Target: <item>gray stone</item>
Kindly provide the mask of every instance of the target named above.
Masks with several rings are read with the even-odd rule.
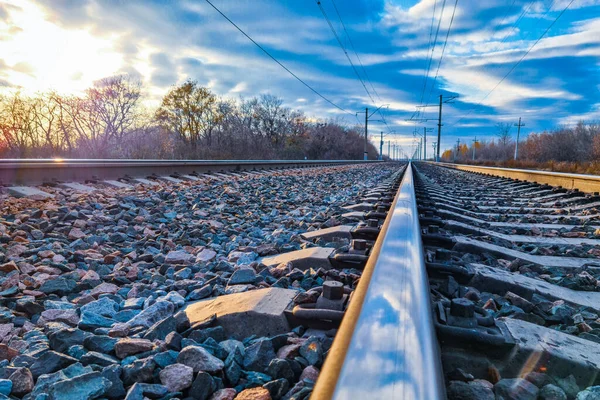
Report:
[[[113,318],[119,310],[119,305],[113,300],[107,297],[104,297],[97,300],[89,303],[82,306],[80,310],[83,313],[97,314],[106,317]]]
[[[294,380],[295,375],[293,370],[291,366],[287,360],[275,358],[270,362],[268,367],[266,373],[274,379],[284,378],[290,382]]]
[[[147,358],[145,359],[137,360],[130,364],[123,367],[123,371],[122,376],[123,382],[126,386],[131,385],[137,382],[150,382],[153,377],[153,373],[156,367],[156,363],[151,359]]]
[[[451,381],[447,388],[447,396],[448,400],[495,400],[494,392],[490,389],[484,386],[460,381]]]
[[[118,339],[110,337],[106,335],[93,335],[88,337],[84,340],[83,344],[88,350],[103,353],[111,353],[114,349],[116,343]]]
[[[576,400],[600,400],[600,386],[591,386],[577,394]]]
[[[177,358],[177,362],[193,368],[193,372],[205,371],[211,373],[215,373],[222,370],[224,365],[223,361],[210,354],[207,350],[200,346],[186,346],[179,354]]]
[[[549,384],[542,387],[539,393],[538,398],[540,400],[567,400],[567,397],[565,393],[561,388],[553,384]]]
[[[82,329],[110,328],[115,322],[113,319],[110,319],[98,314],[94,313],[86,312],[82,312],[79,322],[78,326]]]
[[[259,340],[247,347],[245,351],[243,365],[244,369],[252,371],[262,372],[266,371],[272,359],[276,358],[276,357],[271,340]]]
[[[91,336],[91,334],[80,329],[74,328],[68,328],[51,332],[48,336],[50,347],[54,350],[61,353],[66,351],[70,346],[75,345],[82,345],[87,337]]]
[[[60,296],[66,295],[73,291],[76,286],[76,282],[70,279],[62,278],[58,278],[46,281],[40,286],[39,290],[44,293],[49,294],[56,294]]]
[[[247,268],[241,268],[234,272],[228,282],[228,285],[246,284],[250,284],[254,283],[256,279],[256,275],[253,269]]]
[[[80,359],[81,363],[85,365],[95,364],[100,366],[105,367],[110,365],[119,363],[119,360],[112,356],[94,351],[90,351],[83,355]]]
[[[61,353],[50,350],[45,352],[30,366],[30,370],[33,376],[36,380],[40,375],[52,373],[64,368],[72,364],[77,362],[78,360],[74,358]]]
[[[119,365],[111,365],[104,368],[101,373],[104,378],[111,382],[111,386],[109,388],[105,393],[105,396],[109,398],[123,398],[126,394],[125,388],[121,379],[122,367]]]
[[[143,310],[136,316],[130,321],[126,323],[129,327],[143,326],[149,328],[156,323],[164,319],[173,314],[174,311],[174,307],[173,303],[165,301],[161,301],[154,304]]]
[[[177,320],[172,316],[170,316],[152,325],[144,335],[144,339],[153,340],[157,339],[164,340],[168,334],[177,330]]]
[[[281,378],[281,379],[274,380],[267,383],[262,386],[263,388],[268,390],[270,395],[273,400],[278,400],[282,398],[289,390],[289,382],[285,379]]]
[[[570,375],[564,378],[556,378],[556,385],[560,387],[565,393],[567,397],[571,398],[575,397],[580,390],[577,384],[576,378],[572,375]]]
[[[176,363],[177,357],[179,353],[177,351],[169,350],[164,352],[158,353],[154,355],[153,359],[158,366],[160,368],[164,368],[169,365],[172,364]]]
[[[321,364],[322,360],[322,347],[317,337],[312,336],[308,338],[304,344],[300,348],[300,355],[304,357],[308,361],[310,365],[314,365],[317,366]]]
[[[203,343],[209,338],[213,338],[216,342],[224,341],[226,337],[223,327],[219,326],[211,328],[198,329],[191,332],[188,336],[188,338],[195,341],[199,343]]]
[[[204,372],[199,372],[191,387],[190,391],[190,396],[196,400],[206,400],[217,390],[217,386],[213,378],[208,373]]]
[[[503,379],[496,383],[494,387],[494,391],[496,395],[496,399],[509,400],[536,400],[538,395],[539,389],[534,384],[524,379],[516,378],[514,379]]]
[[[139,383],[135,383],[129,390],[126,395],[125,400],[143,400],[147,398],[156,399],[164,397],[168,392],[168,390],[165,386],[157,384]]]
[[[88,400],[100,397],[110,388],[111,383],[108,379],[104,378],[100,372],[93,372],[58,382],[52,385],[49,391],[49,400]]]

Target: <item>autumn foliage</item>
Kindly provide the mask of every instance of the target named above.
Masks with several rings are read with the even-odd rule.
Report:
[[[52,92],[30,96],[17,92],[0,95],[0,158],[70,157],[75,158],[207,159],[332,159],[362,159],[364,142],[362,128],[350,127],[333,120],[320,121],[309,118],[301,112],[285,107],[282,100],[272,95],[264,95],[249,99],[223,99],[191,79],[171,88],[164,96],[157,110],[144,107],[143,87],[140,82],[127,76],[115,76],[98,81],[80,96],[67,96]],[[377,150],[369,143],[368,151],[370,160],[376,158]]]
[[[445,151],[442,156],[443,161],[470,163],[492,166],[503,166],[523,168],[543,169],[553,171],[596,174],[600,173],[600,123],[587,123],[580,122],[573,128],[564,127],[538,133],[531,133],[524,139],[519,141],[517,161],[514,157],[516,143],[514,138],[506,134],[508,130],[499,130],[498,137],[488,141],[479,141],[468,146],[464,143],[457,151],[456,147]],[[475,145],[475,150],[473,158],[473,149]]]

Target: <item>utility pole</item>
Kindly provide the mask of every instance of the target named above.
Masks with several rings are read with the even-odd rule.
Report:
[[[427,134],[427,129],[425,126],[423,129],[423,137],[424,143],[423,150],[424,154],[423,159],[425,160],[427,159],[426,154],[426,150],[427,142],[426,137],[427,139],[426,132]]]
[[[364,152],[363,156],[365,161],[368,159],[367,147],[368,139],[367,134],[368,136],[368,108],[369,107],[365,108],[365,123],[364,142]]]
[[[454,161],[455,163],[457,159],[459,154],[460,146],[460,139],[457,139],[457,145],[454,157]]]
[[[521,117],[519,117],[519,121],[517,125],[516,123],[515,126],[519,126],[518,127],[516,142],[515,147],[514,160],[517,160],[518,156],[518,146],[519,142],[520,130],[522,126],[525,126],[525,124],[521,122]]]
[[[478,143],[476,136],[473,141],[473,157],[472,155],[473,162],[475,159],[475,154],[476,146],[479,142]]]
[[[388,156],[391,160],[391,155],[390,151],[391,141],[388,140]]]
[[[379,160],[383,160],[383,133],[381,130],[380,135],[380,147],[379,156]]]
[[[369,116],[369,109],[370,108],[366,107],[364,112],[365,114],[365,121],[364,142],[364,153],[363,158],[365,161],[368,160],[368,150],[367,152],[368,146],[368,122],[369,118],[373,116],[378,110],[385,106],[390,106],[388,105],[382,105],[376,109]],[[362,111],[358,111],[360,112],[356,112],[356,117],[358,113],[362,113]]]
[[[440,144],[441,142],[441,136],[442,116],[442,112],[443,96],[441,93],[439,96],[439,109],[438,128],[438,132],[437,143]],[[439,161],[440,159],[440,147],[442,147],[438,145],[437,150],[436,161],[440,162]]]

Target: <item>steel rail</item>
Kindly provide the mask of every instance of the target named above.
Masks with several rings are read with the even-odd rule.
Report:
[[[259,170],[279,168],[294,168],[372,163],[377,163],[382,161],[342,160],[131,160],[109,159],[1,159],[0,164],[0,185],[34,185],[49,182],[83,182],[88,180],[115,179],[126,177],[144,177],[152,175],[166,175],[253,170]]]
[[[583,192],[593,193],[594,192],[600,192],[600,176],[594,175],[564,173],[538,170],[519,169],[496,167],[492,167],[473,165],[436,162],[428,162],[434,165],[465,171],[480,173],[520,180],[555,186],[560,186],[567,189],[577,189]]]
[[[394,201],[345,316],[341,324],[313,392],[311,399],[379,399],[432,400],[445,399],[445,394],[438,344],[433,327],[428,280],[424,262],[412,167],[409,163]]]

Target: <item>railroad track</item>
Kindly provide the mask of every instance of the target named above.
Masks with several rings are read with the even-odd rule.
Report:
[[[600,199],[597,195],[541,184],[481,174],[485,172],[506,176],[511,171],[484,170],[474,173],[424,164],[416,167],[417,188],[416,195],[421,214],[421,224],[434,313],[433,318],[441,348],[443,370],[449,399],[537,399],[585,399],[598,397],[598,375],[600,364],[600,321],[598,317],[600,306],[599,262],[600,238],[598,227]]]
[[[299,169],[294,161],[278,169],[197,173],[185,177],[179,169],[172,174],[138,180],[125,176],[117,186],[95,181],[71,185],[54,181],[51,185],[29,186],[50,196],[3,197],[0,231],[0,393],[17,398],[83,399],[104,398],[167,398],[175,396],[201,399],[308,398],[373,243],[351,240],[354,234],[369,238],[381,226],[404,168],[396,163],[311,162]],[[387,194],[366,208],[375,223],[355,225],[356,207],[344,208],[378,187]]]
[[[148,185],[162,181],[173,183],[184,181],[194,181],[211,176],[218,178],[219,174],[230,173],[249,173],[264,170],[302,168],[341,165],[378,163],[378,161],[328,160],[140,160],[118,159],[60,159],[0,159],[0,187],[4,186],[11,195],[18,197],[30,197],[47,198],[49,194],[32,186],[58,187],[82,191],[92,191],[96,185],[120,188],[126,188],[139,183]]]
[[[600,359],[600,284],[598,200],[596,195],[428,164],[386,163],[343,165],[319,162],[307,168],[200,173],[196,170],[153,175],[149,182],[121,176],[122,187],[87,182],[92,191],[58,182],[36,188],[53,196],[3,200],[0,228],[0,392],[17,398],[84,399],[104,398],[285,399],[477,399],[595,399]]]
[[[529,171],[516,171],[514,175],[544,182],[567,182],[570,189],[508,178],[512,171],[504,169],[418,163],[406,172],[391,213],[382,231],[356,292],[366,291],[366,295],[356,297],[348,310],[314,393],[315,398],[482,399],[569,399],[586,400],[600,398],[600,323],[600,261],[599,198],[597,193],[583,193],[575,188],[591,184],[595,178]]]

